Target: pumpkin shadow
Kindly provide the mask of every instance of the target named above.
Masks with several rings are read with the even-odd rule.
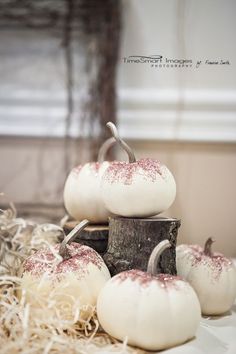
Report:
[[[171,351],[175,348],[177,349],[184,345],[193,341],[196,340],[197,337],[195,336],[191,338],[182,343],[177,344],[173,344],[172,346],[162,349],[156,350],[149,350],[143,349],[140,347],[135,346],[130,344],[126,344],[128,350],[131,349],[131,354],[133,350],[133,353],[136,354],[154,354],[169,353],[170,349]],[[118,340],[111,336],[110,337],[114,339],[114,344],[117,343],[123,344],[122,343],[122,341]]]
[[[236,313],[236,303],[232,306],[231,311],[234,313]]]
[[[202,315],[202,318],[208,320],[212,321],[219,320],[226,317],[232,316],[233,312],[235,312],[236,310],[236,305],[234,309],[232,308],[224,313],[217,315]]]
[[[147,351],[147,350],[141,353],[150,354],[148,353],[152,354],[167,353],[173,352],[171,351],[176,348],[176,350],[182,349],[180,348],[186,344],[193,342],[197,339],[197,338],[196,334],[195,336],[181,343],[175,344],[174,344],[171,346],[163,349],[155,350],[151,350]],[[132,347],[135,349],[140,349],[137,347]],[[136,353],[139,354],[139,353],[140,352]],[[178,352],[179,354],[179,351]]]

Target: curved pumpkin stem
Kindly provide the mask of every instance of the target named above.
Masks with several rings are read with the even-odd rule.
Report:
[[[137,161],[136,160],[133,150],[129,147],[127,143],[122,140],[119,135],[118,131],[116,127],[112,122],[108,122],[106,125],[110,130],[113,136],[120,146],[125,150],[128,155],[129,161],[129,163],[133,163]]]
[[[157,273],[157,266],[159,259],[161,255],[166,249],[171,247],[171,245],[169,241],[167,240],[163,240],[154,248],[151,254],[148,262],[147,273],[154,275]]]
[[[97,161],[100,163],[104,162],[105,160],[106,155],[109,149],[116,143],[116,139],[114,137],[110,137],[112,138],[107,139],[101,146],[98,153],[98,157]]]
[[[212,244],[216,241],[210,237],[210,238],[207,239],[204,246],[204,254],[211,257],[213,255],[212,250]]]
[[[90,222],[86,219],[81,222],[65,237],[60,246],[59,251],[60,256],[64,259],[62,260],[66,260],[71,258],[71,256],[67,247],[67,244],[71,243],[75,238],[89,223]]]

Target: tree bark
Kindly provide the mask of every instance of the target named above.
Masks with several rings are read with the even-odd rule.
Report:
[[[122,271],[132,269],[138,269],[146,271],[150,255],[155,246],[162,240],[167,239],[170,241],[172,247],[164,252],[161,256],[157,269],[158,273],[176,274],[176,254],[175,250],[178,230],[181,224],[180,220],[176,219],[156,217],[142,219],[140,218],[133,218],[111,217],[109,223],[108,249],[106,253],[103,257],[112,275],[114,275]]]

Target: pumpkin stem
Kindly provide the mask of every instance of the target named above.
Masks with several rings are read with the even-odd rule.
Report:
[[[67,244],[71,243],[75,238],[89,223],[90,222],[86,219],[81,222],[65,237],[60,246],[59,251],[60,256],[64,259],[62,260],[66,260],[71,258],[71,256],[67,247]]]
[[[212,252],[212,244],[216,241],[210,237],[210,239],[209,237],[205,243],[204,248],[204,254],[211,257],[213,255]]]
[[[136,160],[134,153],[130,147],[129,147],[127,143],[122,140],[119,135],[118,131],[116,127],[112,122],[108,122],[106,125],[110,130],[113,136],[120,146],[125,150],[128,155],[129,161],[129,163],[133,163],[137,161]]]
[[[163,240],[154,248],[151,254],[148,262],[147,273],[154,275],[157,273],[157,266],[159,259],[161,255],[166,249],[171,247],[171,245],[169,241],[167,240]]]
[[[104,162],[105,160],[106,155],[109,149],[116,143],[116,139],[114,137],[110,137],[112,138],[107,139],[101,146],[99,150],[98,155],[97,161],[100,163]]]

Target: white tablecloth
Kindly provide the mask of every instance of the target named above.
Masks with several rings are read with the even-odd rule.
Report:
[[[215,317],[207,318],[202,318],[200,326],[194,339],[182,345],[162,352],[164,354],[236,354],[236,303],[229,313],[224,316]]]

